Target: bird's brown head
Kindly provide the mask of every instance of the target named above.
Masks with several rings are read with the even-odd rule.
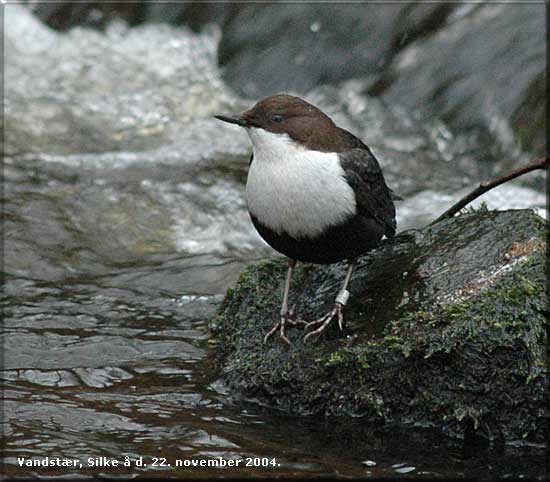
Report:
[[[227,122],[236,124],[249,129],[261,129],[276,134],[286,134],[292,139],[307,148],[322,151],[329,151],[334,150],[330,135],[336,127],[330,118],[319,109],[313,105],[298,97],[284,94],[277,94],[260,100],[251,108],[237,116],[215,115],[217,119]]]

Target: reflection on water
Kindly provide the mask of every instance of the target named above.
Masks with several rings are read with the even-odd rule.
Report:
[[[216,380],[207,322],[247,262],[272,254],[250,225],[242,192],[250,146],[244,136],[210,118],[214,110],[243,108],[250,104],[229,94],[220,80],[215,55],[219,35],[213,30],[198,35],[186,30],[151,25],[129,30],[115,23],[104,33],[76,29],[63,35],[46,29],[17,5],[6,6],[6,81],[5,250],[4,326],[2,331],[4,404],[5,468],[8,477],[46,474],[196,477],[285,476],[289,477],[342,476],[508,477],[541,475],[542,454],[531,448],[486,448],[465,461],[460,442],[441,439],[427,429],[402,430],[394,427],[363,427],[356,421],[293,417],[234,400]],[[407,199],[399,207],[401,228],[421,224],[443,211],[459,190],[485,171],[467,138],[451,133],[440,122],[421,126],[406,114],[361,95],[361,81],[351,81],[338,88],[319,88],[308,97],[334,115],[337,122],[372,142],[394,188]],[[41,460],[46,456],[82,460],[84,467],[27,467],[19,465],[18,457]],[[176,460],[197,461],[220,458],[242,462],[226,468],[174,467]],[[88,458],[102,457],[132,460],[131,467],[86,466]],[[522,206],[544,204],[541,193],[525,188],[532,197]],[[277,464],[262,467],[262,457]],[[148,465],[136,465],[141,457]]]

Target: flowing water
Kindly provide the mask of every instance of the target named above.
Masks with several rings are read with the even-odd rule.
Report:
[[[423,476],[428,477],[541,477],[544,457],[539,448],[519,446],[480,447],[476,455],[464,450],[460,441],[444,440],[427,428],[357,427],[357,421],[295,417],[233,399],[217,379],[213,365],[216,348],[210,345],[207,321],[247,263],[273,254],[255,233],[248,219],[243,191],[250,148],[245,133],[212,119],[212,113],[241,111],[254,101],[237,97],[224,85],[215,57],[220,34],[214,26],[199,33],[164,25],[147,25],[131,28],[113,21],[104,33],[80,28],[61,33],[47,29],[19,5],[5,7],[5,94],[6,156],[4,168],[5,288],[3,298],[4,471],[9,476],[73,475],[201,477]],[[443,211],[472,185],[491,172],[473,138],[452,132],[441,121],[419,122],[412,114],[361,95],[364,82],[356,78],[336,87],[319,87],[306,96],[372,145],[386,172],[388,183],[406,199],[399,206],[399,229],[422,225]],[[513,183],[483,197],[490,207],[543,207],[543,194],[525,184]],[[48,458],[54,465],[28,467],[24,462]],[[200,466],[210,461],[226,460],[226,467]],[[55,459],[74,464],[73,468],[55,466]]]

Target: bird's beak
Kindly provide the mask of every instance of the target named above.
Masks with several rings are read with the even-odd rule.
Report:
[[[243,116],[239,115],[232,115],[228,116],[224,115],[214,115],[214,117],[222,121],[229,123],[235,124],[243,127],[247,127],[248,125],[247,121],[245,120]]]

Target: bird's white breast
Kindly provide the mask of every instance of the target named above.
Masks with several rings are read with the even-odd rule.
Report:
[[[252,141],[254,158],[249,170],[246,191],[249,211],[263,224],[279,234],[284,232],[295,238],[303,237],[312,238],[322,233],[327,227],[341,223],[348,217],[356,213],[356,202],[353,190],[345,180],[343,170],[336,154],[309,150],[294,142],[288,135],[271,133],[262,129],[250,128],[247,130]]]

